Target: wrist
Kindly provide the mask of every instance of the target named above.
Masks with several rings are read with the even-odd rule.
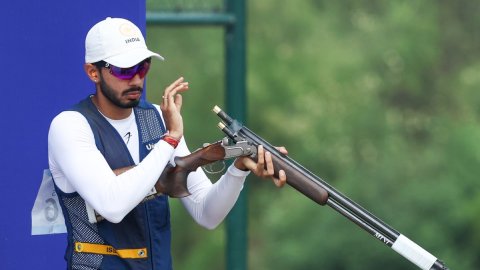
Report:
[[[180,139],[176,139],[176,138],[170,135],[166,135],[161,139],[163,140],[169,144],[175,149],[178,145],[180,141]]]
[[[168,136],[178,141],[180,141],[181,137],[182,137],[182,133],[177,132],[167,131],[168,132],[164,135],[167,136]]]

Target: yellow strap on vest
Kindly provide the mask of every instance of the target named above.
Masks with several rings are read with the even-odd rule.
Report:
[[[109,245],[89,243],[79,242],[75,242],[75,251],[81,253],[88,253],[108,255],[118,256],[122,258],[131,258],[129,259],[138,258],[147,258],[147,248],[135,249],[116,249]]]

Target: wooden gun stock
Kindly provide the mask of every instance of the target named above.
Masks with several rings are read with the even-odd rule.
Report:
[[[182,157],[175,157],[175,166],[169,165],[165,168],[155,186],[156,191],[174,198],[181,198],[190,195],[187,186],[187,178],[189,173],[196,171],[199,167],[218,161],[225,159],[225,149],[222,145],[221,141],[208,145],[193,152],[189,155]]]

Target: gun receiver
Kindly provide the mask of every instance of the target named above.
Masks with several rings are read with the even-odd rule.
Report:
[[[211,144],[207,144],[202,148],[200,148],[188,155],[183,157],[175,157],[174,160],[175,164],[173,165],[169,164],[164,170],[155,185],[156,194],[151,195],[164,194],[174,198],[180,198],[190,195],[187,186],[187,177],[189,173],[197,170],[197,168],[214,162],[233,158],[241,156],[256,156],[257,148],[249,144],[245,141],[240,141],[232,142],[227,137],[222,140]]]
[[[219,123],[218,127],[234,142],[241,141],[245,141],[254,146],[262,145],[267,151],[271,152],[274,164],[275,176],[278,176],[278,170],[284,170],[287,176],[287,183],[309,198],[321,205],[326,204],[372,235],[378,240],[388,246],[423,270],[449,270],[441,261],[412,241],[373,215],[356,203],[336,190],[322,179],[306,169],[298,163],[280,152],[268,142],[231,117],[217,106],[215,106],[212,111],[219,116],[223,122]]]
[[[211,144],[207,144],[186,156],[177,156],[173,159],[175,164],[168,164],[163,171],[159,178],[150,192],[149,192],[144,200],[148,200],[163,194],[173,198],[181,198],[190,195],[187,186],[187,180],[188,174],[205,165],[215,162],[242,156],[255,156],[257,152],[257,148],[245,141],[237,141],[233,142],[226,137],[221,140]],[[115,174],[120,174],[135,166],[130,166],[114,170]]]

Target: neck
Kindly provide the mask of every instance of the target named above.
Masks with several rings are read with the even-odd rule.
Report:
[[[132,108],[122,108],[115,105],[110,101],[104,97],[100,97],[97,93],[91,97],[92,101],[99,111],[105,116],[111,119],[115,120],[119,120],[124,119],[130,116],[132,111]]]

